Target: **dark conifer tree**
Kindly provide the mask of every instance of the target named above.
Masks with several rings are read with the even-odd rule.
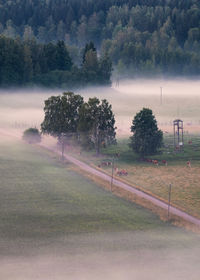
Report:
[[[83,57],[82,64],[86,63],[85,62],[86,55],[88,51],[93,50],[91,51],[96,52],[96,49],[93,42],[90,42],[88,45],[87,43],[83,51]]]
[[[56,66],[57,70],[61,70],[66,71],[64,70],[70,71],[73,64],[68,51],[64,43],[64,41],[58,41],[58,42],[56,46]]]

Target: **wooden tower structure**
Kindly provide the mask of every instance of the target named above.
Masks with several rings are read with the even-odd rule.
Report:
[[[174,135],[174,149],[176,150],[180,150],[182,149],[184,144],[183,135],[183,121],[179,119],[177,119],[173,121]]]

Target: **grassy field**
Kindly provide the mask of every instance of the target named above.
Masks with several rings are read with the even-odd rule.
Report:
[[[1,136],[0,147],[0,176],[1,180],[0,191],[0,210],[1,220],[0,224],[1,236],[13,239],[18,237],[37,238],[50,237],[73,233],[139,230],[160,229],[165,228],[170,226],[160,221],[157,216],[146,210],[141,207],[114,196],[109,192],[99,187],[88,179],[73,171],[71,164],[62,164],[57,156],[52,153],[43,150],[39,148],[18,142],[13,143]]]
[[[196,135],[184,135],[185,143],[184,150],[181,152],[174,153],[173,143],[173,139],[172,135],[168,134],[165,137],[165,146],[162,151],[162,153],[148,158],[157,159],[160,163],[158,166],[143,161],[128,147],[129,139],[119,139],[118,144],[102,150],[102,155],[98,158],[94,156],[94,152],[82,152],[81,156],[77,154],[82,159],[93,165],[97,166],[104,161],[111,161],[114,154],[119,153],[119,158],[115,158],[115,165],[119,170],[124,169],[128,171],[128,176],[120,178],[142,189],[167,201],[168,201],[169,185],[172,184],[172,196],[171,200],[172,204],[197,217],[200,218],[200,140],[200,136]],[[112,170],[111,167],[101,167],[111,175]],[[191,169],[187,165],[187,161],[191,160]],[[166,160],[168,164],[166,167],[162,162],[162,160]],[[73,148],[70,150],[74,153]],[[191,145],[187,143],[190,141]]]
[[[8,280],[41,280],[45,279],[54,280],[86,280],[113,279],[117,280],[128,279],[145,279],[146,275],[152,280],[159,274],[164,280],[170,279],[186,279],[189,275],[193,275],[192,279],[197,280],[199,275],[199,267],[200,247],[199,236],[163,222],[155,215],[141,207],[115,196],[74,171],[72,165],[68,163],[62,164],[56,155],[39,148],[13,141],[1,135],[0,146],[0,256],[1,263],[0,272],[1,279]],[[173,269],[167,273],[169,264]],[[181,268],[180,263],[185,265]]]
[[[188,279],[199,280],[200,270],[199,264],[200,254],[199,235],[194,234],[160,221],[156,215],[135,204],[119,198],[97,185],[88,178],[76,173],[73,166],[67,163],[63,165],[55,155],[44,150],[12,141],[0,134],[0,279],[7,280],[106,280],[143,279],[153,280],[158,279],[167,280]],[[120,88],[95,88],[80,90],[85,99],[96,96],[101,99],[106,98],[112,104],[114,113],[116,117],[117,136],[127,136],[130,132],[131,123],[135,114],[145,106],[152,109],[162,130],[170,132],[172,128],[171,122],[178,117],[184,121],[184,131],[195,132],[200,128],[199,111],[199,82],[193,81],[144,81],[134,81],[130,84],[120,82]],[[178,154],[168,153],[168,147],[165,154],[155,157],[167,159],[169,166],[154,166],[139,161],[133,153],[128,149],[127,140],[119,141],[119,145],[103,151],[104,155],[98,159],[91,153],[82,152],[81,159],[97,166],[103,160],[112,158],[113,153],[120,152],[120,157],[116,161],[117,167],[128,169],[129,176],[124,179],[166,199],[167,195],[168,184],[173,180],[172,202],[199,216],[199,154],[196,136],[192,146],[188,146],[184,154]],[[43,106],[46,99],[52,95],[59,95],[62,91],[22,90],[13,90],[9,91],[1,90],[0,95],[0,125],[3,129],[12,128],[22,130],[31,127],[39,127],[44,117]],[[163,86],[163,105],[160,107],[160,86]],[[192,162],[192,169],[188,170],[185,163],[190,158]],[[190,186],[183,189],[181,182],[185,185],[190,177]],[[76,146],[72,152],[76,157],[80,157]],[[169,136],[167,144],[172,144]],[[105,167],[106,173],[111,171]]]
[[[114,196],[109,192],[97,186],[86,178],[75,173],[72,169],[70,164],[63,165],[56,156],[41,149],[17,142],[13,144],[1,137],[0,146],[0,176],[1,180],[0,191],[0,226],[1,238],[11,239],[22,238],[45,238],[56,237],[68,234],[72,234],[98,232],[111,232],[139,230],[162,229],[170,227],[159,220],[157,216],[142,208]]]

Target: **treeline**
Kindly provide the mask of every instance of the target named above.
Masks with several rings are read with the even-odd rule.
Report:
[[[137,0],[97,0],[93,1],[89,0],[29,0],[11,1],[0,0],[0,33],[8,37],[16,38],[18,35],[25,40],[31,40],[34,38],[39,42],[45,44],[62,40],[68,45],[75,46],[79,48],[84,46],[88,41],[93,41],[99,50],[103,53],[107,52],[116,67],[116,73],[123,74],[127,69],[130,74],[153,74],[151,73],[191,74],[195,75],[200,73],[200,2],[197,0]],[[73,51],[77,53],[76,49],[74,46]]]
[[[112,144],[116,144],[116,136],[115,117],[112,110],[112,105],[105,99],[100,101],[97,97],[89,98],[88,102],[84,102],[84,98],[80,95],[72,92],[65,92],[59,96],[52,96],[45,101],[44,112],[45,116],[41,126],[41,132],[44,134],[48,134],[58,139],[58,143],[62,145],[62,157],[64,152],[64,147],[67,143],[69,145],[71,141],[81,146],[85,149],[95,149],[97,157],[100,153],[100,150]],[[132,122],[131,131],[133,134],[130,139],[131,140],[129,146],[138,154],[143,157],[147,155],[151,155],[156,154],[163,145],[163,132],[158,129],[157,122],[151,109],[144,108],[136,114]],[[29,142],[40,142],[41,138],[38,129],[30,128],[24,132],[23,139]]]
[[[112,69],[112,64],[106,55],[102,57],[98,58],[96,49],[93,43],[87,44],[86,45],[82,52],[82,62],[80,66],[74,65],[64,41],[59,41],[55,44],[51,43],[45,44],[40,44],[33,40],[22,41],[19,39],[12,39],[0,36],[0,86],[23,86],[36,84],[37,85],[56,87],[74,87],[88,85],[106,85],[110,84],[110,80]]]

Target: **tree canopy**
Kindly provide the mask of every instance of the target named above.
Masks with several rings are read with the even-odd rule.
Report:
[[[64,92],[62,96],[52,96],[45,101],[45,105],[44,110],[45,115],[44,120],[41,125],[41,129],[43,134],[49,134],[60,139],[63,137],[70,138],[73,136],[74,139],[77,139],[82,146],[90,148],[95,148],[98,155],[102,146],[106,146],[112,144],[116,142],[115,135],[115,122],[114,115],[112,111],[112,106],[105,99],[101,101],[97,98],[89,98],[88,102],[83,102],[83,97],[79,95],[72,92]]]
[[[150,155],[154,154],[158,152],[159,148],[161,148],[163,139],[163,135],[162,131],[158,129],[156,120],[151,109],[145,108],[143,108],[140,112],[136,114],[133,120],[131,128],[131,131],[134,135],[130,138],[131,140],[130,146],[136,153],[142,156]]]
[[[0,0],[0,34],[10,38],[21,38],[26,41],[29,40],[35,40],[39,43],[45,44],[63,41],[73,49],[82,48],[87,44],[90,49],[88,42],[93,41],[96,47],[93,46],[92,50],[99,52],[103,55],[107,52],[118,72],[122,69],[126,68],[127,72],[130,76],[142,74],[149,75],[153,74],[194,75],[200,74],[200,2],[197,0],[132,0],[97,0],[93,1],[89,0],[58,0],[38,1],[22,0],[18,1],[12,0],[8,1]],[[79,57],[79,62],[82,63],[82,52],[76,53],[75,57]],[[124,69],[120,74],[124,74]]]
[[[81,133],[81,137],[82,143],[90,146],[93,145],[96,151],[97,156],[100,152],[100,147],[105,146],[112,144],[116,142],[115,136],[116,136],[115,120],[114,115],[112,111],[112,107],[105,98],[101,102],[98,98],[94,97],[95,98],[89,98],[88,102],[83,104],[80,110],[80,119],[78,128],[80,133]]]
[[[83,102],[83,98],[79,95],[77,95],[72,92],[64,92],[62,96],[52,96],[45,101],[44,113],[45,113],[44,121],[42,122],[41,127],[42,133],[47,134],[54,136],[59,137],[63,134],[70,135],[77,132],[77,130],[79,119],[79,110]]]
[[[65,45],[64,41],[59,41],[55,44],[51,43],[45,44],[40,44],[33,40],[22,41],[18,39],[10,39],[0,35],[0,86],[25,86],[35,84],[48,87],[67,87],[71,89],[77,87],[89,85],[109,85],[111,82],[112,64],[108,57],[107,57],[105,62],[105,56],[101,56],[98,58],[92,41],[89,45],[86,45],[85,50],[88,49],[85,53],[84,63],[80,66],[75,64],[72,59],[71,56],[75,57],[74,49],[70,49],[70,47]]]

